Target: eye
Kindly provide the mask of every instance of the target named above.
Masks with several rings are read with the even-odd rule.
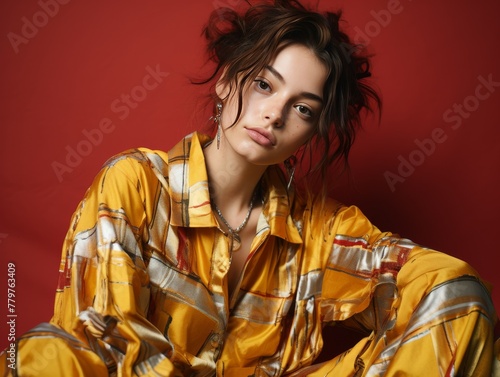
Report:
[[[259,89],[265,91],[270,91],[271,89],[270,85],[265,81],[261,79],[256,79],[254,80],[258,88]]]
[[[295,107],[300,114],[305,116],[308,117],[312,117],[313,115],[312,111],[307,107],[303,105],[296,105]]]

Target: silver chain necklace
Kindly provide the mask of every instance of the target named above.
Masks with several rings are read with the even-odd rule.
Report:
[[[231,247],[232,251],[236,251],[240,249],[241,245],[241,239],[239,233],[247,224],[253,208],[255,201],[256,196],[256,192],[254,192],[249,207],[249,209],[243,222],[236,228],[232,228],[222,214],[222,213],[213,200],[212,203],[214,209],[215,209],[218,215],[222,221],[228,229],[228,232],[231,237]]]

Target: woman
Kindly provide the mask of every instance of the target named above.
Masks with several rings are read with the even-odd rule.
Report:
[[[54,315],[50,324],[42,324],[19,339],[16,368],[18,375],[108,375],[263,376],[294,375],[377,376],[492,375],[494,362],[493,329],[496,317],[488,290],[472,267],[464,262],[374,228],[357,207],[348,207],[324,197],[325,190],[294,190],[294,164],[304,162],[307,178],[316,172],[324,183],[329,164],[347,158],[362,111],[379,102],[376,93],[364,82],[369,74],[369,60],[361,55],[338,27],[339,15],[309,12],[296,2],[281,0],[272,5],[253,6],[243,15],[228,10],[214,14],[204,32],[216,69],[207,82],[213,82],[215,137],[193,132],[168,152],[139,149],[127,151],[110,159],[99,173],[74,214],[64,245]],[[322,326],[339,322],[366,331],[367,336],[348,351],[322,364],[313,364],[323,346]]]

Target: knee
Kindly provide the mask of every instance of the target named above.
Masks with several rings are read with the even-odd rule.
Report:
[[[424,295],[428,294],[433,288],[439,285],[461,277],[468,276],[476,278],[480,284],[482,283],[476,270],[469,264],[463,260],[459,259],[447,254],[433,250],[416,248],[418,249],[410,255],[408,260],[399,272],[397,279],[399,288],[404,290],[408,287],[414,287]]]
[[[16,351],[8,354],[9,359],[6,365],[4,373],[23,376],[46,376],[55,377],[62,376],[108,376],[108,371],[106,366],[99,356],[90,349],[82,344],[75,341],[52,335],[36,333],[27,334],[20,338],[16,343]]]

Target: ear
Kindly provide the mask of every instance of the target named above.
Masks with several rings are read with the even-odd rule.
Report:
[[[217,96],[222,100],[226,99],[229,95],[230,91],[230,86],[228,82],[226,80],[226,75],[227,67],[225,67],[215,86],[215,91]]]

